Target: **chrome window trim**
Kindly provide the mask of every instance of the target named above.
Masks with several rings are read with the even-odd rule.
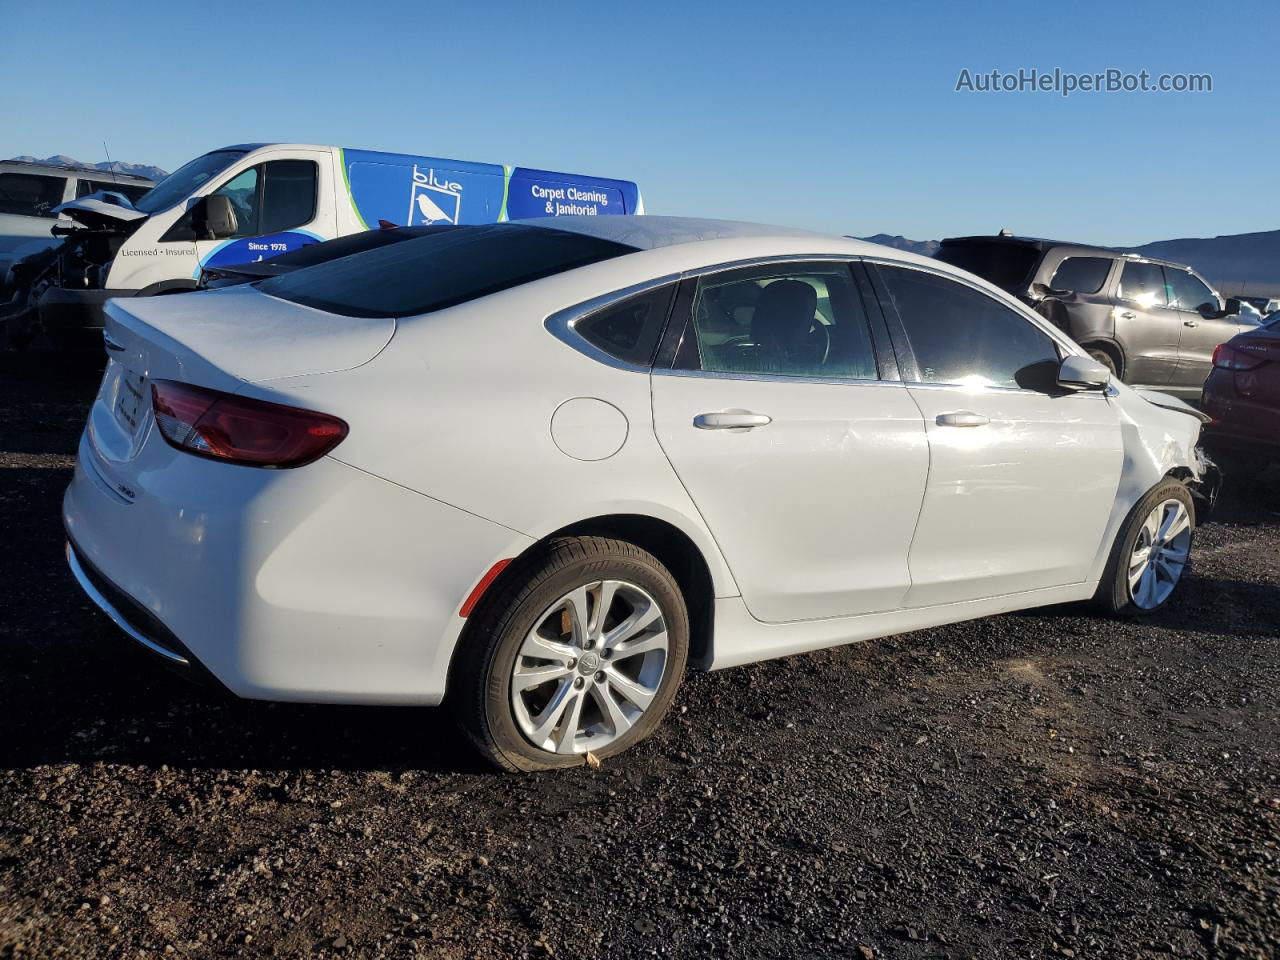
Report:
[[[681,274],[670,274],[642,282],[598,296],[552,313],[544,321],[544,328],[553,336],[571,348],[589,358],[617,370],[636,373],[648,373],[653,368],[619,359],[589,341],[575,329],[578,322],[624,300],[679,281]]]
[[[882,386],[902,388],[907,385],[901,380],[863,379],[844,377],[822,377],[799,375],[795,376],[757,373],[653,368],[652,373],[656,376],[668,376],[743,381],[782,383],[822,384],[866,386]]]

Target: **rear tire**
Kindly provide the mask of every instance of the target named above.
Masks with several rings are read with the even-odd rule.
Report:
[[[1149,615],[1164,607],[1174,595],[1186,569],[1194,536],[1195,508],[1190,492],[1181,481],[1166,479],[1149,491],[1133,508],[1120,529],[1094,599],[1095,604],[1107,615],[1130,618]]]
[[[1085,348],[1089,356],[1109,369],[1113,378],[1120,379],[1120,374],[1117,362],[1115,358],[1109,350],[1098,346],[1090,346]]]
[[[458,657],[449,695],[460,729],[483,756],[500,769],[511,771],[547,770],[584,764],[588,750],[597,759],[616,755],[644,739],[660,725],[684,676],[690,642],[687,606],[674,577],[654,556],[630,543],[598,536],[555,539],[510,567],[484,598]]]

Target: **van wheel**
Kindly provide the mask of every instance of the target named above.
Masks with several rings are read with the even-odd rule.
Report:
[[[1163,607],[1173,595],[1187,567],[1194,533],[1195,515],[1192,497],[1184,484],[1176,480],[1165,480],[1146,494],[1131,511],[1119,533],[1105,572],[1094,599],[1104,612],[1114,616],[1135,617],[1151,614]]]
[[[630,543],[600,536],[556,539],[503,574],[478,611],[454,676],[450,698],[462,731],[490,762],[509,771],[531,771],[581,765],[589,752],[600,760],[624,751],[656,730],[671,704],[683,676],[688,655],[689,625],[686,603],[673,576],[654,556]]]
[[[1098,346],[1086,346],[1086,351],[1090,357],[1108,368],[1114,378],[1120,379],[1118,364],[1115,358],[1109,350]]]

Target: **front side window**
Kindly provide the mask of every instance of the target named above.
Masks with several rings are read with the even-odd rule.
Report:
[[[6,172],[0,174],[0,213],[49,218],[57,218],[52,209],[62,203],[66,181],[64,177]]]
[[[259,235],[258,226],[259,203],[258,199],[259,167],[251,167],[237,175],[210,195],[228,197],[235,212],[237,225],[234,237],[247,237]]]
[[[586,340],[612,357],[635,365],[648,366],[651,362],[664,326],[676,285],[669,284],[612,305],[579,320],[574,325],[575,331]]]
[[[1120,281],[1119,296],[1124,299],[1136,302],[1143,307],[1165,307],[1168,303],[1165,285],[1164,271],[1160,265],[1151,263],[1128,261],[1124,263]]]
[[[1068,257],[1061,262],[1049,284],[1050,288],[1084,294],[1095,294],[1101,289],[1108,275],[1113,261],[1109,258],[1101,257]]]
[[[288,230],[309,223],[315,216],[316,202],[317,164],[308,160],[279,160],[266,163],[263,175],[261,205],[260,233],[269,234]]]
[[[1196,312],[1201,307],[1207,305],[1216,311],[1218,304],[1217,298],[1206,284],[1189,272],[1169,267],[1165,272],[1169,290],[1169,305],[1183,311]]]
[[[878,269],[900,319],[916,361],[919,379],[923,382],[969,386],[1020,387],[1026,389],[1042,390],[1055,381],[1060,357],[1053,339],[1011,308],[977,290],[947,278],[919,270],[882,266]]]
[[[878,372],[865,310],[847,262],[763,266],[712,274],[699,279],[693,306],[699,368],[707,372],[875,380]]]
[[[562,230],[511,223],[480,226],[462,226],[358,253],[261,282],[257,289],[272,296],[346,316],[371,317],[407,317],[436,311],[577,268],[634,252],[636,247]]]

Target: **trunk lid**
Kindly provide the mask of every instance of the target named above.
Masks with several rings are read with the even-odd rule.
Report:
[[[368,362],[384,348],[395,331],[395,319],[343,317],[269,297],[248,286],[215,291],[107,301],[104,341],[109,360],[97,398],[90,414],[88,430],[94,449],[108,466],[120,466],[138,456],[152,420],[150,385],[154,379],[168,379],[235,393],[247,383],[346,370]]]

